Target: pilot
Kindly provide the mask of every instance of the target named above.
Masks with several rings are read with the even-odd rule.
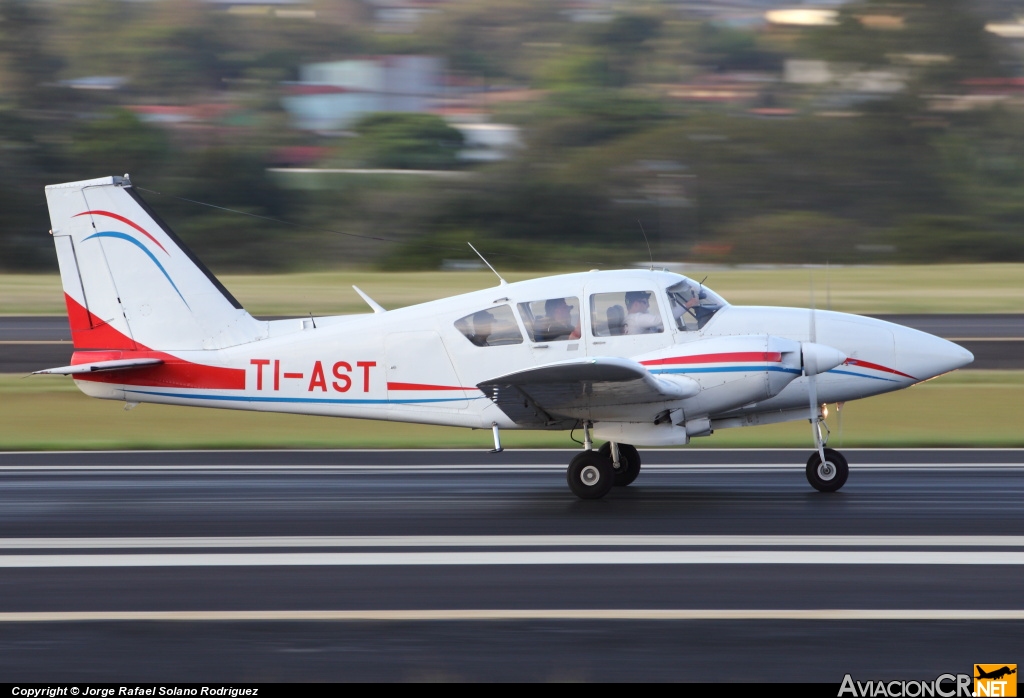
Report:
[[[650,301],[649,303],[650,292],[642,291],[633,291],[625,293],[625,301],[627,312],[623,334],[632,335],[651,333],[660,333],[664,329],[660,315],[649,312]]]
[[[538,341],[547,341],[573,339],[579,339],[581,335],[579,323],[573,323],[572,316],[572,311],[574,307],[567,304],[565,298],[555,298],[545,301],[545,319],[538,334]]]

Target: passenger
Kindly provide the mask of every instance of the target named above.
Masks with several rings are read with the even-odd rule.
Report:
[[[609,307],[606,312],[608,331],[609,335],[616,336],[624,335],[625,321],[625,311],[623,306],[615,304]]]
[[[625,293],[625,300],[627,312],[623,334],[632,335],[663,332],[664,328],[660,315],[649,312],[649,300],[650,292],[642,291],[634,291]]]
[[[574,307],[567,304],[565,298],[555,298],[545,301],[545,318],[538,333],[538,341],[549,341],[573,339],[577,339],[581,337],[580,327],[578,323],[573,324],[572,313]]]

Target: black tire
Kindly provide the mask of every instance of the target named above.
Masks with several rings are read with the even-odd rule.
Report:
[[[619,444],[620,467],[615,470],[613,462],[614,486],[627,486],[636,480],[641,468],[641,461],[640,456],[636,448],[628,444]],[[606,442],[597,451],[611,461],[611,445]]]
[[[614,472],[610,459],[594,451],[584,451],[572,459],[567,470],[567,481],[570,488],[575,495],[582,499],[599,499],[606,495],[612,488],[614,481]]]
[[[821,492],[836,492],[846,483],[849,473],[847,460],[836,450],[824,448],[825,464],[821,464],[821,459],[818,452],[814,452],[808,460],[806,468],[806,476],[812,487]]]

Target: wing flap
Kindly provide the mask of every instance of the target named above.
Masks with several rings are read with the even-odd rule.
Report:
[[[479,383],[477,387],[517,424],[540,426],[552,426],[565,421],[590,418],[594,409],[632,405],[668,402],[692,397],[700,391],[699,383],[685,376],[655,376],[637,362],[619,357],[589,357],[559,362],[515,372]]]

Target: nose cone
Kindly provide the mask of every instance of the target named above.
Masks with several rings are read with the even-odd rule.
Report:
[[[913,377],[918,380],[925,380],[963,367],[973,362],[974,358],[973,354],[957,344],[935,336],[907,328],[901,328],[900,331],[894,332],[895,338],[897,365],[900,371]]]

